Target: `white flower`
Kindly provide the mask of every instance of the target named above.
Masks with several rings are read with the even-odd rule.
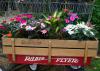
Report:
[[[71,35],[76,33],[73,31],[68,31],[68,33]]]
[[[82,28],[83,30],[84,35],[89,36],[91,35],[92,36],[96,35],[94,34],[95,33],[90,30],[92,29],[94,29],[90,27],[85,24],[85,22],[80,22],[82,23],[78,23],[77,26],[78,28]]]
[[[45,30],[41,30],[42,34],[46,34],[48,31],[44,29]]]
[[[68,32],[69,35],[75,34],[83,32],[84,35],[88,36],[92,37],[90,36],[95,36],[94,32],[90,29],[94,29],[90,27],[89,27],[84,23],[86,22],[82,22],[75,25],[71,24],[69,24],[65,27],[64,28],[65,31]],[[80,31],[81,28],[82,31]]]
[[[76,25],[68,24],[65,28],[64,26],[64,30],[65,30],[71,35],[77,33],[74,31],[78,28],[77,27]]]
[[[43,23],[41,23],[41,28],[45,28],[45,24]]]
[[[24,28],[27,30],[27,31],[36,29],[36,27],[33,27],[29,25]]]
[[[67,30],[72,30],[76,28],[76,26],[71,24],[68,24],[65,28],[64,26],[64,30],[69,31]]]
[[[87,30],[93,29],[92,28],[87,26],[86,24],[85,26],[85,22],[80,22],[82,23],[78,23],[77,26],[79,28],[83,28]]]

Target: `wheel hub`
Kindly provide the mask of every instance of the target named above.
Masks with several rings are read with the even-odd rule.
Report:
[[[0,71],[4,71],[1,69],[0,67]]]

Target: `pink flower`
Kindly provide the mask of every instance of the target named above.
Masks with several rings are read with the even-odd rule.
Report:
[[[17,22],[21,21],[22,20],[21,17],[17,17],[15,18]]]
[[[76,13],[70,12],[69,11],[68,15],[72,15]]]
[[[50,16],[46,19],[48,20],[51,20],[52,16]]]
[[[14,18],[10,18],[10,21],[13,22],[14,20]]]
[[[2,23],[7,23],[7,21],[5,20],[3,20]]]
[[[30,18],[28,19],[32,18],[32,14],[27,14],[27,16],[26,14],[27,18]]]
[[[80,17],[76,16],[74,17],[77,19]]]
[[[74,16],[70,16],[70,20],[73,21],[75,20],[75,17]]]
[[[79,18],[77,15],[77,13],[70,12],[69,14],[70,16],[70,20],[73,21],[74,21],[74,20]]]
[[[27,21],[25,20],[21,20],[21,24],[27,24]]]
[[[59,19],[61,18],[57,17],[57,21],[61,20]]]
[[[94,24],[93,26],[91,22],[87,22],[86,25],[89,27],[93,28]]]
[[[45,30],[41,30],[42,34],[46,34],[48,31],[44,29]]]
[[[0,29],[5,30],[7,29],[3,26],[1,25],[0,25]]]
[[[71,16],[75,16],[73,17],[77,16],[77,13],[69,12],[70,17]]]
[[[65,8],[63,11],[66,12],[68,12],[68,9]]]
[[[67,23],[71,22],[67,19],[65,19],[65,22]]]
[[[21,26],[21,28],[28,23],[27,22],[26,20],[21,20],[20,28]]]
[[[20,14],[15,17],[22,17],[22,14]]]
[[[32,14],[21,14],[21,17],[25,17],[29,18],[29,19],[33,17]]]

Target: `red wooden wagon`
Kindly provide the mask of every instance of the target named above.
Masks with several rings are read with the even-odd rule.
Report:
[[[98,42],[97,40],[91,41],[86,41],[70,40],[65,40],[49,39],[33,39],[17,38],[3,38],[3,53],[8,55],[8,59],[13,63],[22,64],[39,64],[48,65],[46,64],[53,65],[62,65],[77,66],[77,67],[81,66],[85,66],[90,64],[91,62],[91,58],[95,57],[97,56]]]

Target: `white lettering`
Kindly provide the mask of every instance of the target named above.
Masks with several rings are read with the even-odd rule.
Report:
[[[45,57],[36,57],[26,56],[24,61],[36,61],[45,60]]]
[[[78,63],[80,61],[76,58],[58,58],[57,57],[56,62],[59,62],[64,63],[62,62],[71,63]]]

